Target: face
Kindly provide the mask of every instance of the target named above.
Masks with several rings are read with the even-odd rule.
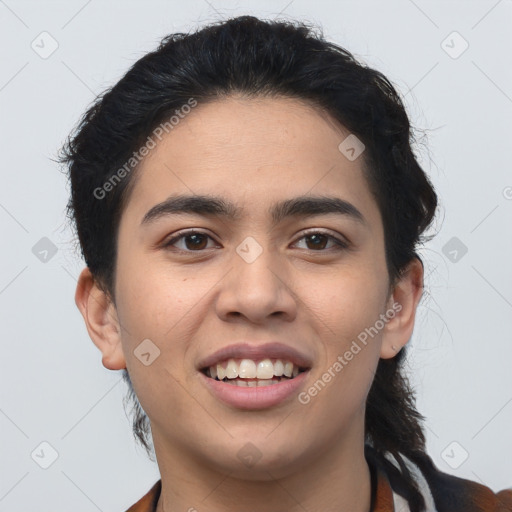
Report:
[[[327,453],[334,454],[362,442],[364,433],[364,405],[379,358],[392,356],[391,345],[404,345],[411,333],[411,323],[399,318],[408,308],[389,293],[389,281],[384,252],[384,233],[381,217],[362,170],[362,155],[351,162],[337,147],[350,134],[318,110],[292,99],[245,99],[232,97],[197,107],[165,136],[142,162],[136,182],[120,222],[113,317],[116,323],[107,336],[94,333],[106,366],[114,369],[127,368],[139,400],[150,419],[157,457],[164,455],[222,471],[237,471],[249,478],[267,479],[270,467],[274,476],[285,475]],[[209,367],[218,373],[242,374],[239,386],[209,377]],[[214,207],[204,202],[176,201],[178,196],[206,196],[205,200],[217,199]],[[292,378],[273,376],[291,367]],[[259,463],[249,470],[247,455]]]

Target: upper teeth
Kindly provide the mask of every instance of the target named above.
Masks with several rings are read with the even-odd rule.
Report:
[[[298,375],[299,371],[299,367],[288,361],[265,359],[258,362],[248,359],[235,360],[230,358],[227,362],[223,362],[209,367],[210,376],[222,380],[227,377],[228,379],[245,378],[272,379],[273,376],[277,376],[294,377]]]

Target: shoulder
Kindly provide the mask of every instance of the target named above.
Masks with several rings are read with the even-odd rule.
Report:
[[[417,456],[413,461],[405,457],[403,459],[418,484],[427,504],[427,512],[512,512],[512,488],[495,493],[489,487],[471,480],[460,478],[443,472],[438,469],[428,455],[424,454]]]
[[[158,480],[145,495],[129,508],[126,512],[155,512],[161,489],[161,480]]]

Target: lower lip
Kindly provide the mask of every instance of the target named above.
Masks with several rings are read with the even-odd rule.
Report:
[[[310,370],[308,370],[298,374],[295,378],[274,384],[260,387],[242,387],[213,379],[200,372],[202,379],[210,391],[217,398],[227,404],[240,409],[252,410],[259,409],[263,409],[278,405],[297,393],[298,390],[303,384]]]

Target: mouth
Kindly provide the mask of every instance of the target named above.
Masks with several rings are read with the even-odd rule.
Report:
[[[289,345],[278,342],[271,342],[266,344],[246,343],[240,343],[227,346],[220,349],[200,361],[196,368],[201,376],[201,381],[212,396],[225,404],[238,410],[261,410],[287,404],[293,404],[293,398],[305,384],[313,363],[311,356]]]
[[[211,379],[235,386],[244,387],[259,387],[270,386],[295,379],[300,374],[308,371],[310,367],[300,366],[289,360],[268,358],[262,359],[238,359],[230,358],[225,360],[201,369],[201,372],[207,377]]]

